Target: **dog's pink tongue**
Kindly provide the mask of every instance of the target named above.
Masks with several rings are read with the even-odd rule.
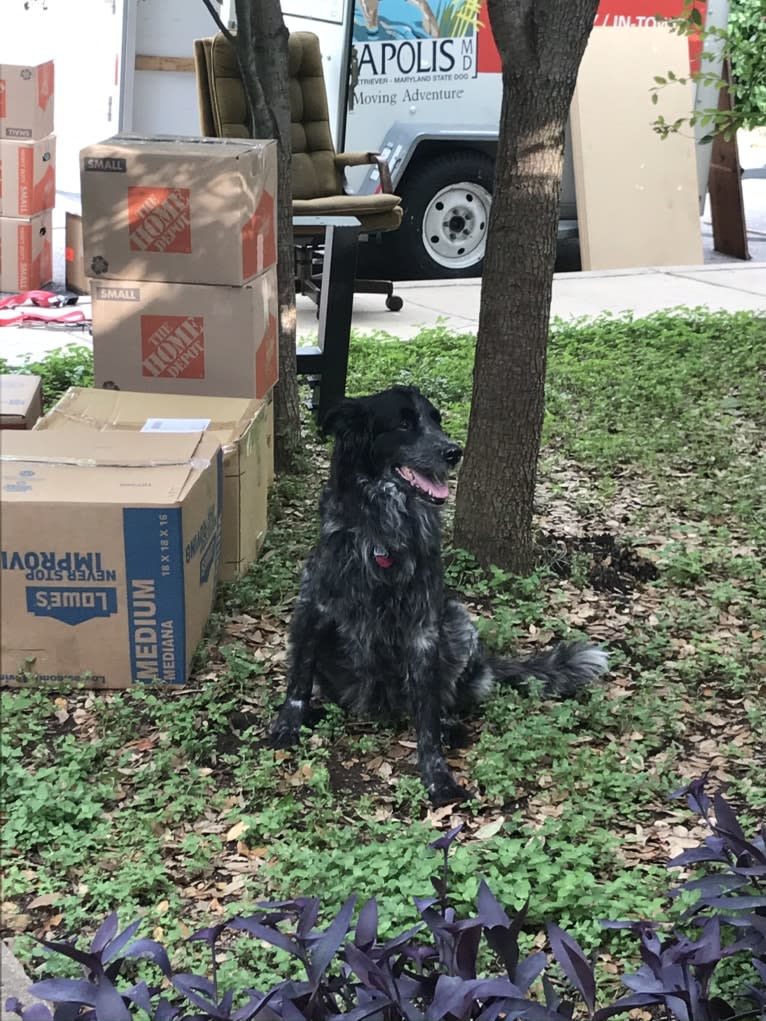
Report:
[[[447,499],[449,494],[448,486],[427,478],[416,471],[410,468],[415,483],[423,490],[436,499]]]

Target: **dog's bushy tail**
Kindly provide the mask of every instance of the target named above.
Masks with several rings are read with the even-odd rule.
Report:
[[[608,660],[605,651],[596,645],[583,641],[560,643],[551,649],[524,660],[515,660],[499,657],[492,660],[492,667],[497,683],[524,689],[533,678],[543,682],[543,694],[561,697],[571,696],[591,683],[608,668]]]

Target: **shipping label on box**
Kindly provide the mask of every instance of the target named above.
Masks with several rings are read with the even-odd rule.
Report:
[[[54,131],[54,67],[53,60],[37,65],[0,64],[0,139],[43,139]]]
[[[40,141],[26,141],[0,140],[0,215],[11,217],[27,217],[55,206],[55,135],[50,135]]]
[[[276,266],[241,287],[212,286],[144,281],[91,281],[94,352],[94,370],[96,386],[143,392],[257,398],[265,397],[278,378],[277,297]]]
[[[170,433],[206,430],[220,442],[223,452],[224,490],[221,578],[226,582],[243,573],[257,557],[265,539],[267,520],[267,493],[273,472],[269,428],[272,419],[266,413],[272,409],[271,401],[161,394],[152,394],[82,388],[70,388],[44,418],[37,423],[36,430],[94,429],[133,432]]]
[[[49,683],[75,678],[95,687],[122,688],[138,683],[184,684],[212,605],[220,557],[223,474],[220,444],[209,434],[150,435],[76,429],[59,432],[7,433],[2,449],[0,584],[2,615],[1,681],[19,685],[34,679]]]
[[[41,378],[37,375],[8,373],[0,375],[0,429],[32,429],[42,413]]]
[[[0,291],[20,292],[39,288],[52,279],[52,212],[48,210],[32,217],[23,219],[0,217]]]
[[[192,138],[118,136],[85,149],[80,153],[85,273],[97,278],[242,285],[276,263],[277,149],[274,141]]]

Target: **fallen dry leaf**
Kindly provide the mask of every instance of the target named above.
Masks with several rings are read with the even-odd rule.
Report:
[[[225,837],[226,842],[237,841],[249,830],[249,823],[245,821],[241,820],[229,829],[226,834]]]

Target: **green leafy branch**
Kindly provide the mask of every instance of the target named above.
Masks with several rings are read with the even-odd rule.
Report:
[[[704,26],[702,12],[696,0],[685,0],[683,12],[675,18],[661,19],[678,35],[701,37],[704,48],[701,54],[701,64],[714,59],[722,68],[727,62],[732,70],[732,79],[729,83],[717,71],[705,70],[692,71],[689,75],[679,75],[672,71],[654,78],[655,85],[650,91],[652,102],[657,105],[660,91],[672,84],[705,86],[718,89],[729,88],[733,101],[730,109],[704,108],[670,122],[659,114],[653,123],[653,129],[664,138],[679,132],[685,126],[710,127],[710,131],[699,140],[707,144],[718,134],[729,140],[741,128],[752,128],[766,123],[766,0],[733,0],[727,28]]]

